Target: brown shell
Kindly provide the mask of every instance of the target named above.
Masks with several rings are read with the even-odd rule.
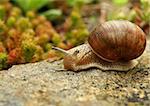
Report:
[[[145,48],[146,44],[146,36],[140,27],[128,21],[121,20],[117,21],[119,20],[115,21],[108,21],[101,25],[98,25],[91,33],[88,39],[88,42],[94,53],[98,56],[104,60],[111,62],[124,61],[128,61],[136,58],[140,56],[143,52]]]

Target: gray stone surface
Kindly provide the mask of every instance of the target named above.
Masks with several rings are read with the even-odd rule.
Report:
[[[150,43],[147,43],[147,47],[145,52],[139,59],[140,64],[134,69],[127,72],[104,71],[96,69],[92,69],[79,72],[65,71],[58,70],[63,68],[62,61],[56,61],[51,63],[44,61],[35,63],[20,65],[16,65],[9,69],[0,72],[0,106],[121,106],[128,105],[132,106],[139,105],[145,105],[150,106]]]

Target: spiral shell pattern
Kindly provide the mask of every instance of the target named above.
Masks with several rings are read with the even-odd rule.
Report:
[[[114,21],[109,21],[97,26],[96,27],[91,33],[88,39],[88,42],[93,52],[99,57],[104,60],[109,62],[128,61],[136,58],[140,56],[143,52],[145,48],[146,44],[146,36],[145,34],[140,27],[128,21],[124,20],[112,20]]]

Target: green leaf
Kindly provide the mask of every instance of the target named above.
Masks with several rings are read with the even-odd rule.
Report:
[[[37,10],[41,8],[46,5],[49,1],[50,0],[12,0],[15,2],[26,12],[30,10]]]
[[[128,3],[128,0],[112,0],[113,3],[120,6],[124,5]]]
[[[91,0],[66,0],[67,4],[72,7],[75,6],[84,4],[91,3],[93,1]]]
[[[58,9],[52,9],[50,10],[49,10],[41,14],[42,15],[46,16],[47,18],[48,19],[52,21],[60,17],[61,15],[62,17],[62,11]]]

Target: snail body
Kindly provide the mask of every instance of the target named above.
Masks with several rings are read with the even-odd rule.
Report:
[[[146,37],[143,31],[136,25],[128,21],[118,20],[120,21],[115,20],[117,21],[109,21],[104,23],[104,24],[96,26],[94,30],[91,33],[88,38],[88,43],[81,45],[67,51],[61,50],[59,49],[60,51],[65,52],[66,56],[65,54],[63,62],[64,64],[64,68],[68,70],[78,71],[94,67],[104,70],[112,70],[123,71],[127,71],[135,67],[138,63],[139,62],[135,59],[138,57],[143,53],[146,45]],[[57,49],[59,48],[54,48]]]
[[[67,51],[69,55],[65,56],[63,62],[64,63],[64,67],[65,69],[69,69],[74,71],[78,71],[83,70],[90,68],[94,68],[94,67],[104,70],[110,70],[125,71],[133,68],[139,63],[135,60],[133,60],[126,62],[108,62],[101,59],[95,54],[94,54],[90,48],[89,44],[84,44],[79,46],[78,46],[72,49]],[[77,55],[76,53],[77,51]]]

